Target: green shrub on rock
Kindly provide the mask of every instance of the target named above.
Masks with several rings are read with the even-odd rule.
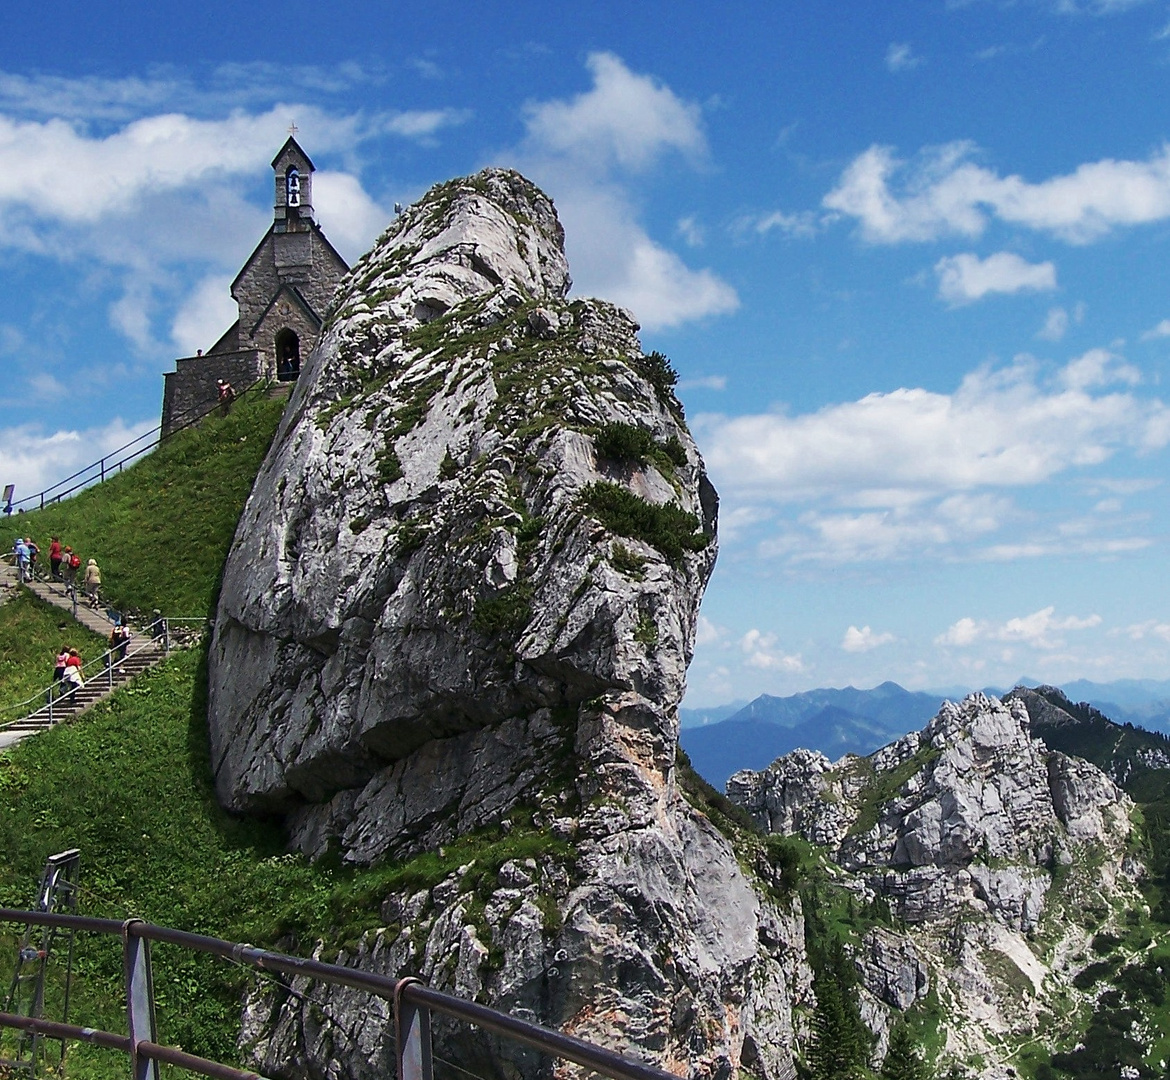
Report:
[[[677,563],[685,552],[702,552],[709,544],[712,537],[701,531],[698,518],[675,503],[659,504],[651,503],[620,485],[605,481],[597,481],[582,489],[582,498],[586,506],[603,526],[618,535],[643,541],[655,547],[671,561]]]

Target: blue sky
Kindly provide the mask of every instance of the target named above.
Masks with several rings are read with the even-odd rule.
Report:
[[[63,4],[10,12],[0,60],[0,480],[33,491],[158,421],[162,376],[176,357],[210,345],[234,316],[226,286],[271,220],[270,160],[292,119],[317,166],[313,198],[324,230],[347,257],[356,257],[388,221],[394,203],[414,200],[431,184],[496,162],[523,170],[553,195],[565,224],[577,295],[603,295],[635,310],[645,343],[675,360],[690,421],[724,501],[721,556],[705,602],[688,704],[892,678],[912,688],[1170,675],[1170,609],[1166,577],[1170,346],[1170,4],[1143,0],[986,0],[885,3],[539,4],[210,3]]]

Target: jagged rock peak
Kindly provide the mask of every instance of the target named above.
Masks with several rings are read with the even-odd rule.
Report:
[[[350,863],[398,860],[485,835],[540,846],[540,869],[512,865],[484,879],[481,868],[384,898],[382,927],[364,942],[356,962],[388,974],[420,974],[434,984],[672,1064],[685,1062],[695,1077],[727,1077],[751,1053],[776,1076],[791,1066],[791,1026],[756,991],[758,985],[781,1001],[807,983],[798,912],[757,897],[724,836],[682,798],[675,778],[678,715],[702,592],[715,559],[717,499],[672,388],[675,374],[663,356],[643,353],[632,317],[602,300],[566,300],[568,277],[553,205],[517,173],[491,171],[437,188],[396,220],[340,290],[320,344],[306,365],[241,518],[225,570],[209,664],[211,746],[218,795],[234,811],[284,814],[291,845],[314,857],[331,850]],[[373,1019],[355,1047],[314,1046],[314,1075],[333,1075],[338,1054],[353,1077],[377,1076],[370,1048],[393,1035]],[[285,1041],[316,1026],[259,1003],[248,1028]],[[465,1067],[498,1070],[446,1045]],[[346,1004],[355,1032],[368,1021]]]
[[[1021,697],[1004,702],[977,692],[959,703],[946,702],[923,731],[909,734],[865,759],[849,756],[832,765],[822,756],[800,750],[779,759],[762,772],[741,771],[728,780],[728,795],[771,831],[798,834],[829,847],[840,866],[865,877],[869,889],[888,898],[900,916],[912,923],[950,918],[966,904],[989,912],[1011,928],[1029,929],[1037,925],[1051,880],[1046,868],[1069,858],[1072,848],[1092,841],[1117,854],[1129,833],[1129,800],[1107,775],[1092,764],[1049,749],[1032,735],[1028,708]]]
[[[383,290],[395,290],[388,307],[397,319],[419,323],[431,321],[463,301],[498,288],[510,299],[562,300],[571,284],[564,248],[564,234],[551,200],[519,172],[492,167],[475,175],[438,184],[398,216],[341,286],[334,307],[342,310],[352,304],[377,302]]]

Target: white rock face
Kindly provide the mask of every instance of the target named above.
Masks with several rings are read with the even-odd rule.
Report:
[[[285,814],[293,844],[312,856],[333,850],[351,864],[408,858],[480,829],[533,831],[549,841],[540,866],[511,863],[488,883],[473,866],[430,888],[386,897],[383,930],[367,937],[353,961],[387,973],[408,974],[699,1075],[725,1076],[748,1055],[763,1076],[782,1076],[791,1067],[791,1001],[808,992],[798,903],[783,910],[757,897],[724,837],[682,799],[675,785],[677,710],[694,641],[698,603],[715,558],[716,499],[660,358],[644,356],[630,318],[606,302],[565,300],[569,279],[553,204],[517,173],[494,169],[435,189],[396,220],[341,287],[320,345],[305,368],[244,512],[225,573],[210,661],[211,744],[219,799],[234,811]],[[321,1031],[301,1004],[257,998],[247,1008],[247,1043],[265,1073],[290,1059],[307,1076],[375,1076],[391,1035],[383,1018],[340,990],[331,999],[348,1035]],[[440,1028],[438,1044],[469,1067],[499,1055],[488,1039]],[[598,449],[603,431],[642,441],[629,452]],[[518,1076],[536,1075],[544,1066],[511,1050]]]
[[[1055,708],[1033,693],[1017,691],[1005,702],[976,693],[959,704],[946,703],[924,731],[910,734],[864,760],[851,756],[831,764],[823,755],[796,750],[760,772],[742,771],[729,780],[726,793],[770,832],[799,835],[826,848],[835,865],[835,880],[865,904],[886,902],[895,920],[867,931],[852,956],[862,985],[862,1014],[880,1041],[888,1030],[890,1009],[904,1011],[933,990],[951,1018],[946,1049],[957,1057],[989,1054],[1000,1039],[1044,1033],[1046,1012],[1070,989],[1075,970],[1083,965],[1093,923],[1109,919],[1110,904],[1140,906],[1133,878],[1141,872],[1127,852],[1132,802],[1100,768],[1051,749],[1032,735],[1032,703],[1053,724]]]
[[[867,877],[872,887],[892,901],[897,915],[909,922],[927,922],[955,914],[964,905],[986,910],[1015,930],[1030,930],[1038,924],[1056,852],[1091,842],[1120,851],[1129,832],[1129,799],[1098,767],[1050,750],[1031,736],[1028,712],[1022,700],[1004,703],[977,693],[958,705],[947,702],[923,732],[906,736],[867,759],[846,758],[832,766],[822,755],[800,751],[784,756],[763,772],[742,771],[728,781],[728,795],[771,831],[794,833],[834,849],[834,858],[843,868]]]

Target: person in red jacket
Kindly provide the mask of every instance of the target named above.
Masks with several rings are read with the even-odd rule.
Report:
[[[73,702],[76,691],[84,685],[84,680],[82,674],[82,661],[76,649],[70,649],[68,657],[66,661],[63,682],[68,688],[65,698],[65,702]]]
[[[62,547],[58,537],[53,535],[49,549],[49,558],[52,580],[57,581],[61,581],[60,569],[62,558]]]

